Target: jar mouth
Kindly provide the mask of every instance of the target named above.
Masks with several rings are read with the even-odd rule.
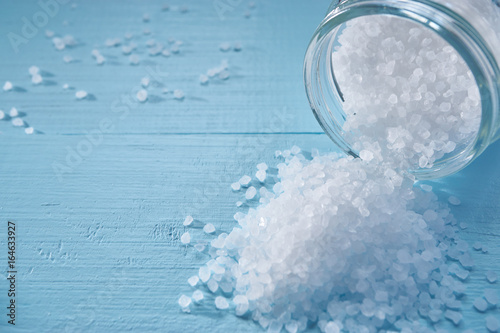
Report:
[[[304,65],[304,76],[306,91],[313,113],[327,135],[348,155],[358,157],[358,152],[346,138],[346,133],[341,125],[347,120],[343,109],[344,97],[332,65],[331,56],[336,37],[348,21],[365,16],[378,15],[388,15],[409,20],[434,32],[455,49],[465,62],[474,76],[481,101],[481,118],[477,135],[465,146],[438,160],[429,168],[411,168],[410,173],[420,180],[444,177],[462,169],[474,160],[495,138],[496,125],[499,121],[496,110],[500,110],[500,95],[499,86],[500,71],[493,55],[480,35],[465,19],[447,8],[427,0],[404,2],[398,0],[347,2],[334,9],[328,14],[314,34],[306,53]]]

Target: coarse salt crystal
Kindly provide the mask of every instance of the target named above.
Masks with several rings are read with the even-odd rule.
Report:
[[[209,223],[207,224],[203,227],[203,231],[208,234],[214,233],[215,232],[215,228],[213,224]]]
[[[85,99],[88,95],[88,93],[87,92],[83,90],[80,90],[75,93],[75,98],[76,96],[77,100],[80,100]]]
[[[146,101],[148,98],[148,93],[145,89],[141,89],[137,92],[136,96],[137,100],[142,103]]]

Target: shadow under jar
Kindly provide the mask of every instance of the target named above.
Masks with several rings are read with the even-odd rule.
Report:
[[[319,123],[332,140],[347,154],[358,157],[361,149],[377,150],[385,160],[393,161],[419,179],[437,178],[451,174],[467,166],[500,136],[500,0],[345,0],[333,2],[310,42],[304,61],[304,77],[307,95],[312,109]]]

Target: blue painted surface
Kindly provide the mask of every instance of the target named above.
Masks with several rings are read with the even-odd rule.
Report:
[[[298,145],[305,149],[333,150],[331,142],[321,131],[308,107],[302,83],[302,59],[309,39],[328,6],[328,2],[257,1],[255,9],[249,9],[247,1],[237,2],[220,18],[212,1],[170,1],[170,11],[162,11],[163,1],[126,0],[118,2],[79,1],[61,5],[57,13],[15,53],[6,37],[10,31],[21,35],[24,17],[31,17],[42,9],[35,1],[12,1],[4,3],[0,12],[0,84],[10,79],[19,90],[0,94],[0,109],[7,111],[14,106],[20,111],[23,119],[39,133],[29,136],[8,121],[0,121],[0,248],[6,253],[7,219],[17,224],[17,307],[16,330],[6,324],[6,254],[1,254],[0,307],[0,332],[119,332],[123,331],[202,332],[259,332],[254,323],[203,306],[189,315],[182,314],[176,303],[181,293],[191,291],[185,280],[207,259],[190,248],[181,247],[179,236],[185,231],[182,222],[189,213],[200,222],[214,224],[219,230],[230,231],[235,224],[232,217],[238,210],[234,204],[241,196],[230,191],[229,185],[243,174],[253,174],[257,163],[263,161],[273,165],[273,151]],[[489,285],[484,278],[485,271],[494,269],[500,276],[500,143],[496,143],[467,169],[457,174],[431,183],[444,201],[451,194],[461,197],[463,204],[452,209],[457,219],[469,226],[460,235],[471,244],[479,240],[490,249],[487,255],[472,251],[477,266],[467,281],[467,296],[463,301],[464,324],[456,328],[446,321],[437,325],[450,331],[461,331],[470,328],[483,333],[485,316],[472,309],[472,302],[488,287],[500,290],[499,284]],[[141,62],[140,66],[131,66],[119,48],[109,48],[104,45],[107,38],[122,38],[126,32],[134,33]],[[184,41],[179,55],[150,57],[144,43],[153,38],[168,45],[168,38]],[[229,60],[231,79],[200,86],[198,75],[220,64],[223,59]],[[158,83],[148,88],[150,99],[146,104],[123,104],[138,88],[141,79],[154,71]],[[59,52],[45,36],[45,28],[61,36],[72,34],[79,45]],[[46,83],[37,87],[31,84],[27,69],[32,65],[40,66]],[[222,53],[219,49],[220,42],[241,42],[243,51]],[[183,89],[187,97],[181,102],[162,92],[162,88]],[[90,53],[95,47],[108,59],[104,66],[97,66]],[[75,101],[74,93],[82,88],[94,96],[94,100]],[[82,160],[71,160],[68,152],[86,149]],[[111,125],[112,130],[96,135],[103,120]],[[200,228],[191,232],[196,240],[206,239]],[[96,143],[86,147],[87,133],[94,133]],[[63,55],[69,55],[78,61],[68,64],[63,62]],[[54,165],[68,166],[64,173],[54,171]],[[145,12],[152,18],[147,24],[141,20]],[[151,36],[142,35],[143,29],[151,29]],[[75,88],[67,91],[61,87],[66,83]],[[187,6],[188,12],[180,13],[179,6]],[[491,313],[500,316],[498,309]]]

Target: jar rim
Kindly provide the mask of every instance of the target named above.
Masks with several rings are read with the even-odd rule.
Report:
[[[391,0],[364,0],[362,1],[340,1],[337,5],[332,4],[331,9],[314,33],[306,53],[304,63],[304,82],[310,105],[316,118],[325,132],[346,154],[358,157],[357,152],[344,140],[340,126],[335,122],[332,109],[341,108],[341,94],[332,67],[324,73],[320,69],[326,65],[329,44],[331,44],[329,37],[346,22],[359,17],[374,15],[390,15],[408,19],[437,33],[460,54],[472,72],[479,90],[481,101],[481,122],[476,137],[467,147],[450,157],[437,161],[432,168],[421,168],[409,171],[418,179],[430,179],[443,177],[463,169],[485,150],[487,146],[495,140],[500,122],[500,70],[493,54],[484,40],[475,28],[464,18],[447,7],[430,0],[409,1]]]

